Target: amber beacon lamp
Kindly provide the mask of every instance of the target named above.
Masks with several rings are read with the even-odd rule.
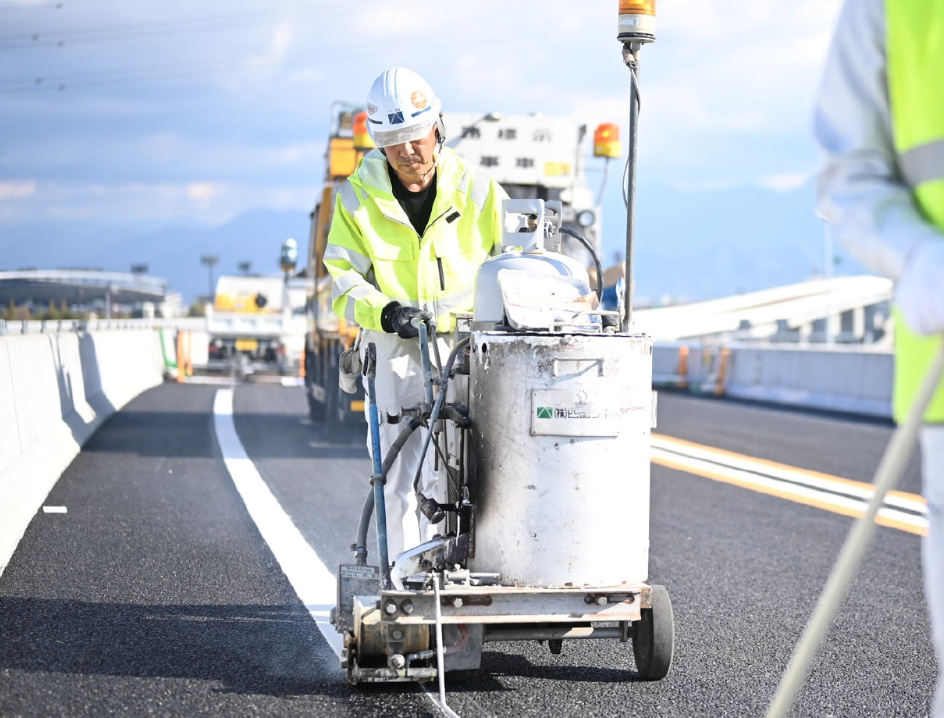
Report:
[[[618,41],[623,44],[622,55],[625,64],[631,71],[631,80],[628,152],[626,171],[626,204],[627,214],[626,225],[625,280],[623,315],[623,331],[630,331],[632,312],[634,217],[636,178],[638,120],[641,103],[639,84],[639,61],[642,45],[655,41],[656,19],[656,0],[619,0]]]

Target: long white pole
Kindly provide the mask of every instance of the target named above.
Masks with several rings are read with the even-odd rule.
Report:
[[[944,373],[944,343],[935,355],[905,422],[894,431],[874,476],[874,494],[865,513],[853,525],[811,618],[797,646],[767,714],[767,718],[784,718],[792,707],[795,697],[806,678],[810,664],[837,611],[862,560],[875,529],[875,517],[883,503],[886,493],[897,485],[916,445],[923,416]]]

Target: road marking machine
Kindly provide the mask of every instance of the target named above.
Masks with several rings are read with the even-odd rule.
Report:
[[[417,321],[426,400],[394,417],[381,417],[371,403],[374,477],[355,546],[355,563],[340,566],[335,626],[345,637],[347,677],[353,683],[433,680],[442,672],[477,670],[485,641],[546,640],[552,652],[559,653],[564,640],[597,638],[632,642],[639,676],[654,679],[665,677],[673,655],[673,621],[670,601],[663,587],[647,584],[650,432],[655,416],[655,396],[651,389],[651,341],[647,336],[618,332],[604,326],[614,313],[602,310],[585,268],[559,252],[560,206],[539,200],[505,200],[503,251],[484,263],[477,276],[475,312],[458,325],[447,360],[442,363],[433,321]],[[427,451],[436,451],[445,489],[443,497],[417,496],[422,511],[441,533],[396,557],[392,570],[386,555],[386,523],[383,498],[384,477],[401,446],[418,426],[426,426]],[[403,423],[401,437],[382,458],[378,434],[380,420]],[[371,509],[376,517],[380,566],[368,566],[366,545]],[[364,369],[370,402],[376,360],[369,345]]]
[[[445,675],[479,669],[484,643],[495,641],[544,640],[552,653],[560,653],[564,640],[605,639],[632,643],[638,676],[659,680],[669,672],[675,643],[671,602],[663,586],[648,584],[650,433],[655,421],[656,398],[651,388],[652,339],[631,331],[633,214],[639,93],[637,70],[640,48],[654,39],[654,0],[620,0],[619,38],[632,78],[627,186],[626,283],[618,312],[602,309],[602,272],[596,259],[596,288],[582,264],[560,253],[563,233],[587,244],[576,232],[561,225],[561,203],[532,198],[504,201],[502,251],[485,262],[476,275],[474,313],[459,318],[451,343],[438,340],[434,322],[414,319],[425,380],[424,401],[383,418],[373,403],[376,349],[368,344],[364,363],[374,472],[354,546],[354,563],[340,566],[337,603],[332,622],[345,639],[342,664],[351,683],[438,681],[443,705]],[[424,453],[432,451],[439,469],[441,496],[416,495],[419,508],[438,534],[389,561],[383,487],[386,475],[411,433],[425,426]],[[381,457],[379,421],[402,424],[401,435]],[[367,536],[373,514],[377,539],[377,565],[368,565]]]

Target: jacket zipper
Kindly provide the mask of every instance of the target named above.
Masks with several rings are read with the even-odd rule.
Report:
[[[442,260],[440,257],[437,257],[437,263],[439,275],[441,291],[445,291],[445,283],[444,270]]]

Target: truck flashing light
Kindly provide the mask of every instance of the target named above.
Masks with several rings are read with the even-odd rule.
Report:
[[[622,153],[622,144],[620,140],[620,131],[618,125],[611,123],[603,123],[598,126],[594,133],[594,157],[616,158],[620,157]]]
[[[353,121],[353,135],[355,148],[362,149],[374,148],[375,144],[370,136],[367,125],[367,121],[368,113],[365,111],[355,113]]]

